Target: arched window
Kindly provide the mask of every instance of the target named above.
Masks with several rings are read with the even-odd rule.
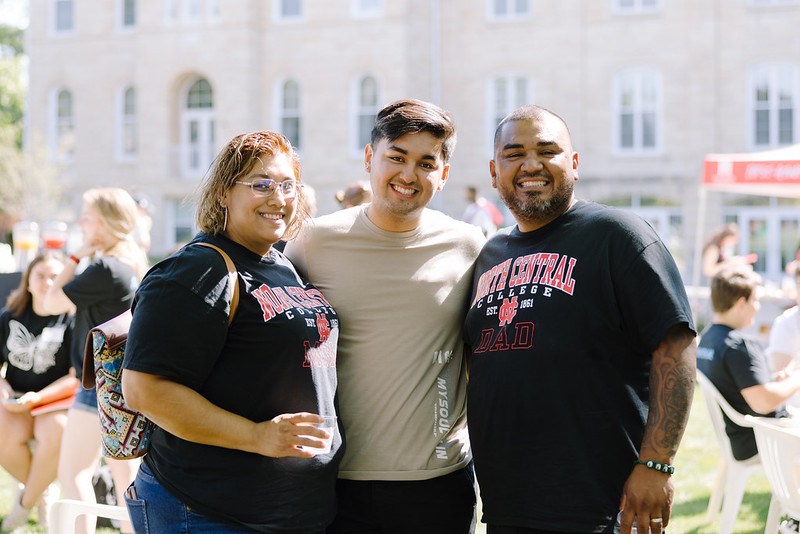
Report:
[[[290,141],[295,148],[300,149],[301,145],[301,123],[300,94],[299,84],[293,80],[287,80],[281,85],[279,114],[280,118],[280,130]]]
[[[183,103],[181,126],[181,140],[183,156],[182,163],[184,176],[194,178],[202,176],[213,160],[215,148],[215,125],[212,87],[206,79],[200,78],[190,85],[186,91]]]
[[[75,126],[74,119],[73,100],[71,92],[65,89],[59,89],[55,95],[55,100],[53,108],[53,126],[51,142],[51,149],[55,159],[63,162],[73,160],[75,149]]]
[[[375,118],[379,109],[378,104],[380,100],[378,84],[375,78],[371,76],[364,76],[358,80],[356,85],[355,134],[353,140],[353,147],[354,151],[359,152],[371,141],[371,132],[374,126]]]

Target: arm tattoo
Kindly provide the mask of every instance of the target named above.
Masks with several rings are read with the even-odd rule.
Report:
[[[685,324],[672,327],[653,353],[653,357],[649,382],[650,390],[648,419],[642,446],[662,453],[670,458],[674,457],[688,421],[689,413],[693,396],[696,371],[696,343],[694,335]]]

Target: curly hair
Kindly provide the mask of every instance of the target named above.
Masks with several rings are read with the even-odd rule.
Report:
[[[196,223],[203,232],[214,235],[220,234],[224,231],[225,212],[221,200],[236,181],[246,176],[260,160],[261,156],[272,157],[282,153],[288,156],[292,164],[296,180],[301,183],[301,172],[299,159],[288,139],[283,134],[264,130],[236,136],[224,147],[216,157],[209,172],[200,187],[198,207],[196,213]],[[288,226],[283,239],[291,239],[298,234],[305,220],[309,218],[308,206],[301,186],[299,187],[297,196],[298,202],[295,216]]]

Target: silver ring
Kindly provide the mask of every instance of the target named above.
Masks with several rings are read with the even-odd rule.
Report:
[[[663,522],[663,518],[651,518],[650,521],[652,523],[661,523]]]

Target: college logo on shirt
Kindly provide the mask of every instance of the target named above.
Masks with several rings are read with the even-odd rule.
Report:
[[[321,341],[326,341],[329,336],[331,331],[330,324],[325,314],[316,313],[316,324],[319,335]]]
[[[499,313],[500,325],[501,327],[508,324],[511,324],[514,316],[516,315],[518,303],[518,298],[519,297],[515,296],[510,299],[507,298],[503,300],[503,303],[500,307]]]
[[[315,308],[327,308],[333,313],[332,307],[317,288],[307,290],[301,287],[294,286],[272,287],[263,284],[251,293],[256,298],[263,312],[263,318],[266,323],[279,314],[284,313],[288,319],[294,318],[295,311],[301,315],[316,314]]]
[[[529,349],[533,346],[534,323],[529,321],[513,322],[519,310],[533,307],[535,297],[551,297],[555,289],[571,296],[574,294],[576,283],[572,276],[577,259],[572,257],[555,253],[542,252],[514,258],[510,258],[487,269],[479,276],[475,296],[470,307],[481,311],[485,317],[497,317],[498,326],[481,330],[479,343],[473,348],[473,354],[497,351]]]
[[[509,292],[507,296],[511,298],[515,294],[535,294],[539,285],[545,286],[543,296],[550,296],[553,287],[569,295],[573,294],[575,287],[575,280],[571,277],[578,259],[556,253],[547,253],[543,252],[509,259],[488,269],[480,275],[478,282],[475,296],[471,305],[473,307],[486,296],[491,297],[490,293],[500,292],[497,298],[502,298],[502,293],[508,286]]]

